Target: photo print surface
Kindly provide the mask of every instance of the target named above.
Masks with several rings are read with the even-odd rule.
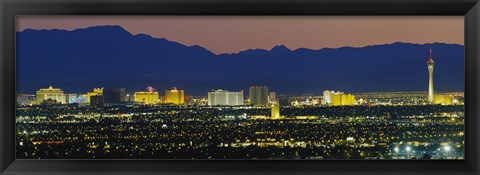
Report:
[[[311,160],[382,159],[464,159],[464,70],[464,18],[459,16],[183,16],[17,16],[16,21],[16,138],[16,159],[307,159]]]

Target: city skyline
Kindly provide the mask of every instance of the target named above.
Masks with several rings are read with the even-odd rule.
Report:
[[[135,91],[132,101],[124,88],[106,88],[104,91],[104,87],[98,88],[94,88],[92,92],[88,92],[85,94],[64,94],[62,89],[50,86],[47,88],[42,88],[36,91],[36,100],[35,104],[39,105],[52,104],[80,104],[84,105],[89,103],[93,106],[98,106],[97,101],[93,103],[90,102],[99,97],[103,98],[98,103],[117,104],[126,102],[128,103],[133,102],[138,104],[151,105],[165,104],[182,105],[186,105],[185,101],[190,100],[184,90],[174,87],[170,90],[165,90],[164,98],[159,98],[160,96],[155,88],[149,85],[145,91]],[[243,89],[238,92],[230,92],[229,90],[215,89],[208,91],[208,106],[243,106],[244,102],[249,105],[258,106],[266,106],[273,104],[277,112],[274,112],[272,107],[272,116],[279,120],[279,108],[280,104],[276,100],[274,91],[269,91],[267,86],[259,86],[255,85],[249,87],[248,98],[244,99]],[[427,101],[421,104],[436,104],[447,105],[458,104],[460,95],[453,92],[450,94],[435,95],[433,79],[434,63],[432,50],[430,47],[428,60],[426,63],[429,76],[428,84]],[[317,104],[336,106],[349,106],[357,104],[365,104],[362,97],[357,102],[353,94],[346,94],[340,91],[336,91],[324,90],[322,98],[316,97],[316,103],[311,103],[307,98],[306,105]],[[24,102],[18,103],[24,105],[34,105],[28,101],[28,94],[19,94]],[[299,104],[297,101],[291,103],[295,106]],[[205,98],[200,100],[205,105]]]
[[[253,159],[323,160],[414,159],[465,159],[465,76],[463,34],[463,19],[459,17],[399,17],[393,16],[373,17],[251,16],[238,17],[144,16],[21,16],[17,18],[16,47],[16,159],[23,159]]]
[[[211,89],[222,89],[241,90],[253,85],[264,85],[280,88],[276,91],[283,94],[314,93],[321,93],[321,89],[336,89],[354,92],[421,91],[425,90],[423,77],[428,75],[424,73],[422,64],[428,57],[428,49],[432,48],[436,57],[441,64],[437,65],[435,76],[442,76],[436,86],[439,91],[462,91],[464,82],[463,71],[463,46],[456,44],[433,43],[429,44],[416,44],[397,42],[387,44],[362,47],[342,47],[334,49],[323,49],[315,50],[303,49],[291,50],[281,45],[268,50],[248,50],[235,54],[227,54],[215,55],[201,46],[189,47],[176,42],[144,35],[132,35],[119,26],[98,26],[72,31],[50,30],[28,30],[17,33],[17,55],[18,63],[17,86],[20,93],[31,93],[37,88],[51,85],[60,86],[75,92],[87,91],[95,87],[125,87],[129,89],[143,89],[148,84],[160,89],[174,86],[186,89],[193,95],[200,95]],[[72,60],[59,67],[48,62],[63,62],[67,59]],[[395,77],[396,82],[384,83],[388,81],[387,76]],[[335,71],[336,66],[343,66],[345,71]],[[115,66],[108,66],[112,59],[115,59]],[[355,64],[342,65],[342,62],[350,62]],[[249,71],[238,72],[247,67]],[[361,83],[360,79],[371,83]],[[49,45],[40,44],[48,41]],[[163,66],[162,65],[177,65],[181,66]],[[44,68],[39,72],[38,67]]]
[[[209,92],[214,92],[218,91],[231,92],[235,93],[238,92],[248,92],[249,87],[245,87],[247,88],[228,89],[222,88],[212,88],[208,91],[206,91],[201,95],[190,95],[186,93],[185,94],[185,95],[192,96],[200,96],[207,97]],[[423,91],[379,91],[357,92],[348,92],[351,93],[359,94],[370,93],[398,93],[402,92],[407,93],[419,93],[424,92],[427,94],[426,97],[428,97],[428,91],[429,93],[428,89]],[[322,93],[282,93],[276,95],[322,95],[323,91],[327,90],[338,91],[342,91],[338,89],[319,89]],[[148,91],[141,91],[145,89],[145,88],[135,89],[127,89],[125,88],[125,92],[130,94],[134,94],[136,92],[150,92]],[[83,94],[90,93],[92,89],[80,92],[76,91],[70,91],[67,89],[65,93],[66,94]],[[53,88],[60,89],[65,92],[65,89],[61,87],[53,85],[49,85],[49,86],[42,87],[38,87],[38,89],[44,89]],[[435,93],[439,92],[440,93],[445,93],[462,92],[464,91],[434,91]],[[152,92],[160,92],[154,87],[149,85],[145,85],[146,89],[147,88],[153,88],[156,90]],[[97,86],[99,87],[93,88],[94,89],[102,89],[106,87],[101,86]],[[117,87],[107,87],[110,88],[123,88],[125,87],[119,86]],[[35,94],[32,92],[30,93],[16,93],[19,94]],[[272,92],[276,92],[272,87]],[[253,85],[256,86],[263,86],[260,84],[258,85]],[[163,89],[165,90],[169,90],[168,87],[167,89]],[[186,89],[181,89],[184,90]]]
[[[88,92],[85,94],[64,94],[63,89],[50,87],[39,89],[36,93],[35,104],[39,105],[50,104],[90,104],[93,106],[98,106],[98,103],[114,104],[134,102],[134,103],[148,105],[168,104],[179,105],[186,105],[185,101],[190,100],[183,90],[175,87],[165,91],[164,98],[158,98],[160,97],[156,89],[149,85],[145,91],[135,91],[132,100],[125,88],[94,88],[92,92]],[[238,92],[229,92],[229,90],[215,89],[208,91],[208,106],[243,106],[244,103],[255,106],[266,106],[271,105],[279,107],[279,103],[275,98],[275,91],[269,91],[267,86],[262,86],[254,85],[249,87],[248,98],[244,99],[243,89]],[[433,79],[434,64],[432,48],[430,48],[427,66],[429,77],[428,83],[427,102],[421,102],[424,104],[435,104],[448,105],[457,104],[461,101],[458,99],[460,95],[453,92],[450,94],[435,95]],[[356,101],[355,96],[351,94],[346,94],[340,91],[336,91],[324,90],[321,99],[316,97],[314,105],[318,104],[336,106],[348,106],[358,104],[365,104],[362,98]],[[28,101],[28,94],[19,94],[22,98],[22,105],[34,105]],[[279,119],[279,115],[272,111],[272,116],[276,116],[275,118]],[[97,97],[101,97],[102,101],[97,101]],[[298,101],[294,101],[293,105],[298,105]],[[310,105],[308,98],[305,104]],[[202,99],[204,105],[205,99]]]

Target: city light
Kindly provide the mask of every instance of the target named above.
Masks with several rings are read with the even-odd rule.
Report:
[[[443,147],[445,152],[449,152],[451,149],[452,148],[448,145],[447,145]]]
[[[465,119],[464,92],[446,91],[434,91],[433,76],[434,62],[431,55],[425,68],[425,62],[421,60],[422,71],[429,70],[428,85],[421,91],[369,92],[357,92],[354,86],[328,90],[317,87],[312,94],[294,93],[282,93],[277,86],[231,84],[231,90],[217,89],[204,90],[214,85],[207,84],[201,88],[185,86],[181,90],[174,87],[160,92],[151,86],[143,85],[141,89],[128,89],[124,87],[97,88],[71,93],[73,89],[63,89],[56,86],[39,87],[30,93],[17,94],[16,122],[17,134],[17,158],[26,159],[213,159],[363,159],[462,159],[464,155],[464,125]],[[157,84],[180,85],[168,82],[152,82]],[[248,93],[241,90],[248,88]]]

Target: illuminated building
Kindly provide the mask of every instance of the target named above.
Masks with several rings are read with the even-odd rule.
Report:
[[[48,94],[44,95],[44,100],[48,99],[54,101],[59,104],[70,104],[74,103],[83,104],[87,103],[87,95],[69,94]]]
[[[64,94],[65,98],[65,102],[69,104],[76,103],[80,104],[84,104],[87,103],[88,99],[87,101],[87,95],[85,94],[81,95],[75,94]]]
[[[146,91],[139,92],[135,92],[134,97],[134,101],[138,103],[150,104],[154,104],[159,102],[159,95],[157,91],[153,88],[150,86],[148,87],[147,87]]]
[[[125,102],[126,98],[125,88],[107,88],[103,90],[103,101],[105,104],[118,103]]]
[[[177,90],[175,87],[171,90],[165,90],[165,100],[164,102],[168,104],[183,105],[184,103],[184,91],[182,90]]]
[[[73,99],[77,97],[77,94],[64,94],[65,101],[64,99],[65,103],[63,104],[69,104],[71,98],[72,99]]]
[[[93,92],[87,92],[87,103],[90,103],[90,97],[93,96],[102,96],[103,94],[103,88],[95,88],[94,87]]]
[[[244,99],[243,91],[237,92],[230,92],[227,90],[218,89],[210,92],[208,92],[208,105],[213,106],[220,105],[224,106],[228,106],[243,105]]]
[[[318,116],[295,116],[295,119],[302,120],[314,120],[318,119]]]
[[[433,77],[433,73],[435,61],[434,63],[432,56],[432,51],[430,48],[430,57],[428,61],[427,62],[429,74],[429,79],[428,96],[428,101],[431,103],[435,102],[434,101],[434,92]]]
[[[43,98],[42,102],[46,100],[50,100],[54,101],[58,104],[67,104],[66,97],[64,94],[48,94],[44,95],[44,100]]]
[[[27,94],[17,94],[17,104],[20,105],[30,105],[35,103],[35,95]]]
[[[53,99],[49,98],[48,99],[44,99],[41,104],[42,105],[51,106],[55,105],[60,104],[60,103]]]
[[[280,118],[280,106],[278,102],[274,102],[272,106],[271,107],[271,117],[274,118]]]
[[[434,105],[435,104],[448,105],[452,105],[453,103],[453,97],[450,95],[435,95]]]
[[[311,105],[315,106],[321,104],[322,101],[320,97],[313,97],[311,101]]]
[[[330,102],[326,104],[330,104],[334,106],[340,106],[342,104],[341,101],[341,95],[345,94],[342,92],[336,92],[332,91],[329,93],[328,94],[327,99],[328,97],[330,98]]]
[[[336,92],[338,93],[333,93],[331,96],[332,103],[330,104],[333,106],[337,106],[354,105],[355,103],[355,99],[354,95],[350,94],[345,94],[342,92]]]
[[[264,86],[253,86],[249,88],[249,96],[250,104],[255,105],[262,105],[264,106],[268,104],[268,87]]]
[[[72,104],[73,103],[84,104],[88,103],[88,99],[89,99],[87,95],[85,94],[77,95],[75,94],[74,96],[70,96],[68,99],[68,103]]]
[[[355,96],[351,94],[348,94],[344,96],[347,96],[346,99],[345,105],[354,105],[355,103]]]
[[[135,95],[126,94],[126,101],[128,102],[135,101],[135,97],[134,99]],[[159,98],[160,100],[160,97]]]
[[[96,96],[90,96],[90,106],[94,108],[98,108],[103,107],[103,96],[98,95]]]
[[[48,87],[50,88],[40,89],[37,91],[36,92],[36,102],[37,104],[41,104],[44,100],[46,100],[50,98],[53,100],[57,100],[57,102],[63,101],[64,104],[65,103],[65,99],[63,95],[64,91],[58,88],[54,88],[51,86]],[[63,97],[63,100],[62,99]]]
[[[274,103],[276,100],[276,93],[274,92],[269,92],[269,101],[270,103]]]
[[[329,103],[333,106],[340,106],[341,104],[341,99],[340,94],[333,94],[331,97],[331,101],[333,102]]]
[[[324,92],[323,90],[323,97],[322,104],[331,104],[332,102],[332,101],[331,97],[334,92],[334,91],[325,90]]]

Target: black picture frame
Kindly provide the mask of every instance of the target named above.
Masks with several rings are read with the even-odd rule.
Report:
[[[0,153],[0,174],[183,174],[340,174],[466,174],[470,175],[479,174],[480,170],[480,150],[479,89],[478,85],[480,78],[479,65],[480,21],[480,4],[478,0],[202,0],[67,0],[0,0],[0,36],[1,40],[0,47]],[[293,160],[138,160],[15,160],[15,31],[15,17],[19,15],[459,15],[465,17],[465,130],[465,160],[333,160],[329,161]]]

